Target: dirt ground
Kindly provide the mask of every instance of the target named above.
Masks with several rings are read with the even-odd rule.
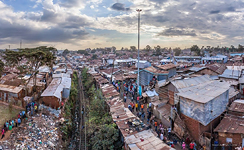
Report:
[[[0,105],[0,127],[2,127],[5,122],[13,118],[13,117],[16,118],[16,117],[21,110],[22,109],[17,109],[13,107],[12,109],[12,113],[9,112],[9,106],[1,104]]]

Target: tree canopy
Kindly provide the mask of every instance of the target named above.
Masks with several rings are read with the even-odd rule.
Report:
[[[136,46],[130,46],[130,48],[132,51],[136,51]]]
[[[195,52],[197,56],[200,56],[201,55],[201,51],[199,47],[197,45],[193,45],[191,48],[191,52]]]
[[[4,69],[4,62],[3,64],[2,60],[0,60],[0,76],[1,76]]]
[[[53,68],[53,63],[56,57],[55,56],[57,49],[53,48],[54,47],[40,46],[42,47],[31,48],[19,49],[18,51],[6,50],[3,57],[7,62],[10,65],[17,65],[17,68],[20,68],[20,63],[22,60],[26,60],[27,62],[26,67],[33,78],[34,82],[34,92],[36,88],[36,76],[38,72],[39,67],[43,65],[46,65],[52,68]]]

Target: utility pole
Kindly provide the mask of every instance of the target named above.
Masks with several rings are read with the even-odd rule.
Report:
[[[138,12],[138,61],[137,66],[138,70],[137,85],[137,94],[139,97],[139,61],[140,57],[139,59],[139,53],[140,39],[140,12],[143,10],[140,9],[135,10]]]

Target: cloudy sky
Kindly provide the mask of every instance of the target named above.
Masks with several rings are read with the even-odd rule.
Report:
[[[59,49],[66,49],[75,50],[89,48],[116,46],[118,50],[124,47],[137,46],[137,13],[135,10],[138,8],[142,9],[141,16],[141,49],[148,45],[166,47],[179,47],[184,48],[196,44],[200,46],[215,46],[219,45],[224,46],[243,44],[244,32],[244,1],[238,0],[204,0],[199,1],[191,0],[0,0],[0,49],[8,48],[8,44],[13,48],[19,48],[20,41],[22,41],[22,47],[32,47],[44,45],[50,46],[54,46]]]

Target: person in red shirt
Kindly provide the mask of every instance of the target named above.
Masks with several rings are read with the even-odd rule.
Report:
[[[189,149],[192,150],[194,149],[194,143],[192,141],[189,146]]]

